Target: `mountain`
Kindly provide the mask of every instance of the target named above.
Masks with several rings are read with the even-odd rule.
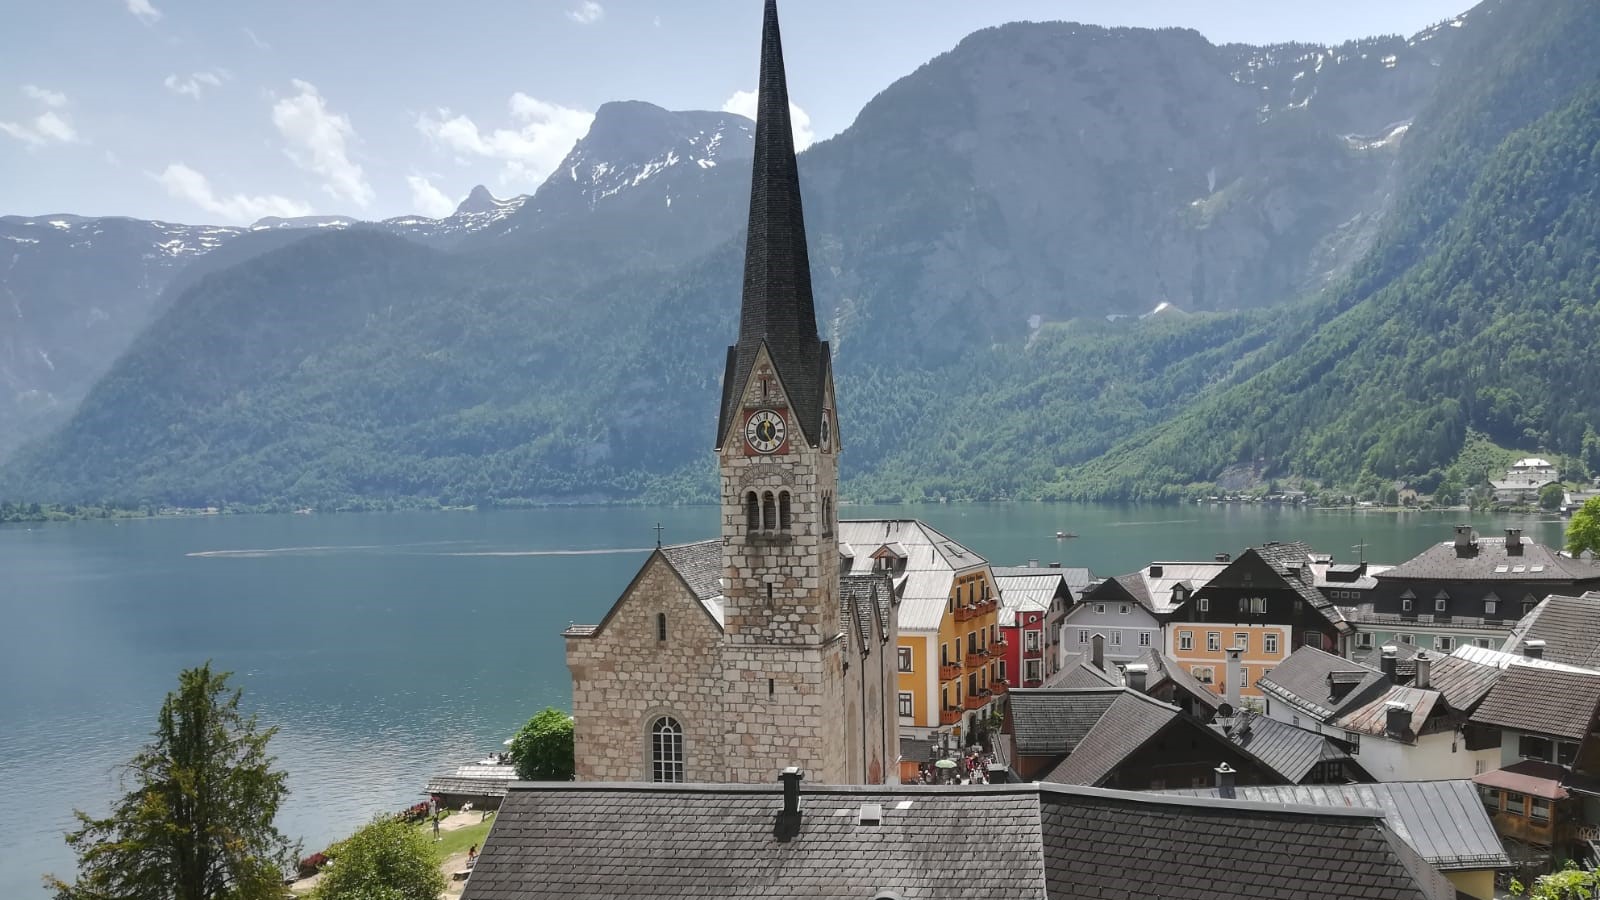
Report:
[[[1425,262],[1500,223],[1554,204],[1551,183],[1524,179],[1490,211],[1472,197],[1509,139],[1572,102],[1592,69],[1575,49],[1595,37],[1578,0],[1528,5],[1493,1],[1411,38],[1378,38],[1336,46],[1215,47],[1193,32],[1018,24],[979,32],[881,93],[845,132],[801,156],[820,321],[837,354],[845,463],[855,497],[1148,496],[1239,470],[1342,480],[1444,466],[1482,416],[1446,428],[1447,399],[1476,373],[1419,381],[1436,359],[1457,365],[1459,337],[1443,326],[1466,271],[1397,287]],[[713,490],[708,459],[723,344],[734,331],[748,171],[749,122],[719,113],[678,113],[625,102],[602,107],[589,134],[534,196],[483,229],[431,248],[359,227],[308,236],[193,280],[96,386],[66,427],[18,456],[0,487],[54,499],[151,499],[197,505],[527,502],[706,498]],[[1558,449],[1594,417],[1581,402],[1550,404],[1530,392],[1549,373],[1541,362],[1516,384],[1521,421],[1540,421]],[[1378,441],[1415,432],[1395,463],[1365,455]],[[1513,329],[1496,334],[1519,364],[1537,348]],[[1524,291],[1538,272],[1516,265],[1495,291]],[[1411,344],[1435,354],[1396,369],[1384,356]],[[1551,307],[1552,335],[1567,341],[1572,303]],[[1397,390],[1421,390],[1420,406],[1394,405]],[[497,214],[481,195],[469,214]],[[1492,303],[1469,308],[1506,320]]]

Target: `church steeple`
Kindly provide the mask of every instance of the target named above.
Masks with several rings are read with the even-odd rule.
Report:
[[[766,0],[750,207],[738,344],[729,348],[717,440],[719,449],[738,413],[738,403],[764,342],[776,373],[787,393],[800,430],[810,444],[819,444],[829,357],[827,345],[818,338],[807,246],[776,0]]]

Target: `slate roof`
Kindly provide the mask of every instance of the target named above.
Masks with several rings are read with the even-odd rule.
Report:
[[[1348,752],[1325,735],[1260,715],[1248,709],[1240,712],[1225,733],[1229,740],[1281,775],[1289,784],[1298,784],[1321,761],[1349,760]]]
[[[1472,715],[1474,722],[1582,741],[1600,705],[1600,673],[1567,672],[1513,664],[1502,675]]]
[[[724,621],[724,603],[721,586],[722,544],[720,540],[714,539],[706,541],[660,548],[662,555],[685,582],[707,610],[721,626]]]
[[[818,446],[826,384],[831,371],[829,346],[818,338],[799,178],[791,128],[790,110],[776,2],[768,0],[765,8],[758,93],[758,104],[738,343],[728,349],[717,443],[718,448],[728,434],[761,346],[766,345],[803,435],[812,446]]]
[[[425,793],[487,797],[505,797],[513,780],[509,779],[487,779],[463,778],[441,775],[430,778],[425,786]]]
[[[1122,690],[1073,750],[1069,756],[1043,777],[1043,781],[1062,784],[1095,785],[1107,778],[1131,755],[1183,713],[1177,708],[1137,691]]]
[[[1041,795],[1045,838],[1044,855],[1048,895],[1053,898],[1228,900],[1355,897],[1454,900],[1456,889],[1386,827],[1378,813],[1364,810],[1288,807],[1233,801],[1161,796],[1158,805],[1132,805],[1121,798],[1140,795],[1121,792],[1047,787]]]
[[[1551,595],[1539,604],[1517,627],[1516,631],[1503,649],[1508,652],[1521,653],[1527,640],[1545,640],[1544,658],[1556,662],[1589,668],[1600,666],[1600,592],[1589,592],[1582,596]]]
[[[1600,580],[1600,570],[1557,555],[1552,549],[1523,537],[1520,555],[1507,554],[1505,538],[1478,537],[1475,549],[1459,555],[1453,541],[1441,542],[1378,576],[1380,582],[1408,580],[1443,581],[1499,581],[1516,582],[1549,581],[1565,583],[1576,581]]]
[[[1430,675],[1430,687],[1439,691],[1450,708],[1464,712],[1471,712],[1488,693],[1502,672],[1500,668],[1471,661],[1465,657],[1452,654],[1433,663]]]
[[[1383,810],[1386,825],[1429,863],[1442,871],[1510,867],[1508,857],[1471,780],[1453,780],[1339,785],[1242,786],[1234,788],[1237,799],[1267,803],[1295,804],[1330,809],[1353,808]],[[1212,798],[1219,796],[1215,787],[1166,791],[1161,793]]]
[[[1094,666],[1087,653],[1076,653],[1068,656],[1062,668],[1053,674],[1043,682],[1042,687],[1048,689],[1092,688],[1116,687],[1122,685],[1122,681],[1109,673]]]
[[[1170,658],[1163,656],[1156,648],[1152,648],[1135,660],[1135,663],[1142,663],[1150,667],[1147,677],[1147,690],[1153,690],[1165,680],[1170,680],[1178,687],[1213,710],[1217,710],[1224,701],[1213,689],[1197,680],[1187,668]]]
[[[537,900],[541,898],[769,900],[867,900],[889,890],[909,900],[1018,900],[1179,897],[1191,900],[1322,897],[1331,900],[1451,900],[1456,896],[1441,874],[1423,862],[1370,811],[1269,805],[1049,785],[865,788],[801,787],[799,816],[783,817],[780,786],[518,784],[508,794],[463,894],[464,900]],[[860,821],[863,806],[881,806],[879,825]]]
[[[1123,691],[1119,687],[1089,687],[1066,689],[1013,689],[1008,692],[1012,732],[1018,754],[1045,755],[1071,752]]]
[[[1338,629],[1348,631],[1349,627],[1341,610],[1318,588],[1312,551],[1304,542],[1280,542],[1249,549],[1276,570],[1290,589],[1294,591],[1307,603]]]
[[[871,651],[879,637],[889,635],[890,618],[893,614],[893,585],[887,573],[840,576],[840,631],[852,629],[859,650],[865,655]]]
[[[1300,707],[1327,722],[1354,706],[1386,680],[1380,671],[1311,647],[1301,647],[1259,679],[1257,685],[1267,693]],[[1335,673],[1352,673],[1360,678],[1340,699],[1333,699],[1330,688],[1329,676]]]

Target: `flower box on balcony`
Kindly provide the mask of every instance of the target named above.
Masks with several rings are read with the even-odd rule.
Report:
[[[967,710],[975,710],[980,709],[988,703],[990,699],[990,692],[985,690],[975,694],[969,694],[964,699],[964,703]]]
[[[949,681],[959,678],[962,672],[962,666],[954,663],[941,664],[939,671],[941,681]]]
[[[940,716],[940,723],[942,726],[947,725],[954,725],[961,721],[963,711],[958,708],[941,709]]]

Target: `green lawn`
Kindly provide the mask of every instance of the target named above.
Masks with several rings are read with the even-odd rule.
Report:
[[[441,832],[441,842],[432,845],[437,859],[442,861],[451,854],[465,851],[475,843],[481,852],[486,837],[496,817],[491,813],[489,819],[481,823],[457,830]],[[431,823],[425,821],[419,826],[431,840]]]

